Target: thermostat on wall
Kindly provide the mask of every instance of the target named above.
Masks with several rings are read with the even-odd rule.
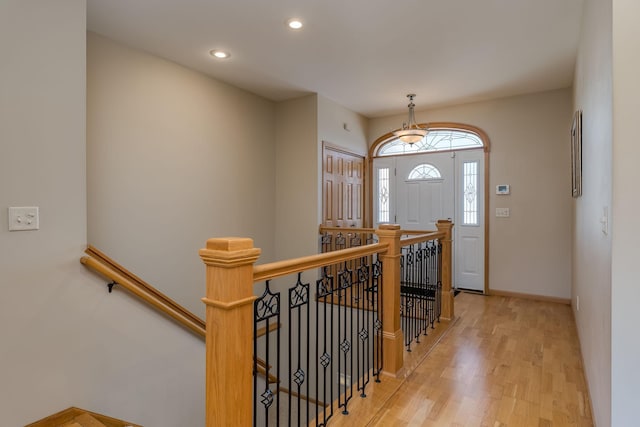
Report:
[[[496,186],[496,194],[501,195],[506,195],[510,194],[510,185],[505,184],[501,184]]]

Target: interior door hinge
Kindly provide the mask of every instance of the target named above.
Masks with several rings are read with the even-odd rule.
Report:
[[[397,170],[398,169],[394,168],[394,176],[397,176]]]

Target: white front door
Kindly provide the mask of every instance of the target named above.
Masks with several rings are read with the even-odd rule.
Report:
[[[453,244],[454,248],[452,278],[454,287],[484,292],[484,151],[480,149],[454,152],[421,154],[391,157],[383,157],[374,159],[374,210],[375,226],[385,222],[398,223],[404,230],[436,230],[437,219],[452,219],[454,223],[453,234]]]

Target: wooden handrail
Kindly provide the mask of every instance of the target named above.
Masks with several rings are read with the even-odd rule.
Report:
[[[319,234],[321,234],[325,231],[336,231],[348,233],[375,233],[376,230],[373,228],[366,228],[344,227],[333,227],[321,225],[319,227]]]
[[[89,244],[85,252],[92,256],[80,258],[81,263],[89,267],[129,289],[129,287],[137,287],[141,288],[147,293],[164,302],[161,306],[156,306],[156,304],[150,303],[163,312],[170,315],[164,307],[170,307],[178,311],[187,318],[191,320],[196,324],[202,328],[202,334],[198,328],[197,334],[206,337],[204,320],[189,311],[126,269],[94,247]],[[261,337],[267,333],[266,328],[262,328],[257,331],[257,337]],[[271,324],[268,332],[281,328],[281,324]],[[140,297],[146,300],[148,296],[146,295]],[[138,292],[133,291],[136,295],[140,296]],[[190,327],[186,323],[184,326]]]
[[[323,267],[334,264],[338,262],[351,260],[371,255],[377,253],[382,253],[386,252],[389,244],[377,243],[367,245],[303,257],[254,266],[253,272],[254,278],[254,282],[266,280],[315,268]]]
[[[319,225],[319,234],[322,234],[323,232],[332,231],[343,232],[343,234],[348,233],[354,234],[363,233],[371,233],[375,234],[376,230],[375,228],[365,228],[343,227],[331,226]],[[420,235],[432,233],[437,233],[439,230],[408,230],[402,229],[402,235]]]
[[[89,255],[81,258],[81,263],[117,283],[163,313],[169,316],[202,338],[206,338],[206,327],[204,321],[162,293],[152,286],[135,275],[90,244],[85,251]],[[257,357],[258,372],[266,376],[266,362]],[[280,381],[273,374],[269,374],[268,381],[272,383]],[[261,328],[257,333],[257,338],[267,334],[266,328]],[[282,324],[271,324],[269,332],[280,328]]]
[[[137,287],[142,289],[149,295],[154,297],[170,308],[177,312],[182,316],[189,319],[193,323],[200,326],[204,329],[205,325],[204,320],[197,316],[155,288],[122,266],[92,245],[88,245],[85,251],[89,256],[95,258],[103,264],[119,274]],[[115,278],[114,280],[119,283]]]
[[[256,331],[256,338],[262,337],[263,336],[274,331],[275,330],[279,329],[282,327],[281,323],[273,323],[269,325],[268,332],[266,327],[262,327]]]
[[[406,238],[400,240],[401,246],[406,246],[424,242],[437,239],[442,239],[446,237],[446,232],[434,231],[432,232],[422,232],[414,237]],[[402,231],[403,234],[409,234],[403,230]]]
[[[261,358],[257,358],[256,365],[257,372],[266,378],[267,376],[267,368],[271,369],[271,365],[267,366],[266,362],[262,359]],[[268,379],[268,383],[278,383],[280,382],[278,378],[274,375],[270,373],[269,372]]]
[[[431,233],[438,232],[438,230],[408,230],[402,229],[402,234],[405,235],[419,235]]]
[[[85,256],[80,259],[82,264],[90,268],[114,281],[152,306],[177,321],[182,325],[201,337],[206,337],[206,332],[204,322],[196,316],[185,309],[163,294],[156,290],[152,293],[148,292],[148,284],[144,287],[124,274],[120,270],[116,270],[102,261],[90,256]]]
[[[325,407],[328,405],[327,404],[323,402],[318,400],[296,392],[296,391],[289,390],[288,388],[280,386],[280,391],[287,394],[290,394],[291,396],[298,397],[311,403],[319,407]],[[312,425],[310,422],[308,425]]]

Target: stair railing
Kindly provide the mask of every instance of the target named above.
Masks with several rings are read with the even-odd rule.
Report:
[[[205,323],[201,318],[176,302],[153,286],[131,272],[123,266],[92,245],[88,245],[85,250],[86,256],[81,257],[80,262],[87,267],[109,279],[108,287],[109,293],[117,285],[139,298],[160,313],[169,317],[179,324],[204,340],[206,336]],[[268,372],[267,362],[257,357],[255,370],[257,374],[263,376],[273,383],[279,381],[274,375]],[[258,338],[276,330],[282,325],[273,323],[268,329],[259,330],[255,333]]]
[[[443,270],[443,245],[447,246],[446,252],[451,251],[451,240],[445,237],[451,234],[452,224],[449,220],[436,223],[438,231],[411,230],[402,230],[400,262],[400,317],[407,351],[411,351],[411,346],[414,342],[419,343],[421,335],[426,335],[429,326],[433,329],[435,321],[450,320],[453,312],[450,277],[445,274],[445,280],[449,280],[446,286],[446,310],[443,316],[442,278]],[[347,248],[360,246],[365,243],[379,241],[374,228],[352,228],[320,226],[319,228],[321,252],[327,252]]]
[[[422,336],[426,336],[430,328],[435,330],[435,323],[440,321],[442,310],[442,243],[438,237],[441,233],[431,232],[433,233],[423,233],[402,239],[400,296],[401,300],[400,313],[406,349],[411,352],[411,346],[414,342],[419,343]]]
[[[381,225],[375,232],[378,242],[301,258],[254,266],[261,253],[250,238],[213,238],[199,254],[206,265],[207,291],[203,301],[206,305],[207,354],[206,361],[206,427],[225,425],[250,426],[261,418],[265,425],[269,425],[271,407],[279,408],[279,383],[286,381],[295,394],[305,397],[296,402],[296,419],[288,419],[292,424],[305,425],[312,420],[318,425],[325,425],[336,408],[347,414],[349,401],[354,391],[365,397],[370,375],[379,380],[379,374],[400,376],[403,368],[404,340],[401,322],[401,298],[400,294],[402,247],[437,239],[441,248],[441,318],[453,319],[453,295],[451,289],[451,221],[438,221],[438,232],[402,239],[403,232],[398,225]],[[281,351],[281,331],[271,342],[268,333],[261,343],[254,339],[254,332],[261,326],[268,331],[272,323],[284,321],[285,311],[290,318],[312,319],[321,312],[325,331],[315,330],[308,321],[294,324],[282,323],[288,336],[297,336],[298,347],[289,347],[288,362],[269,356]],[[259,352],[266,352],[266,377],[275,369],[279,382],[262,384],[255,381],[256,366],[254,360]],[[351,354],[357,352],[368,353],[373,364],[359,367]],[[329,346],[334,345],[337,351],[328,352],[319,337],[327,330],[332,332]],[[310,413],[308,401],[331,403]],[[282,283],[282,276],[295,276],[294,285]],[[334,373],[338,375],[338,391],[332,395]],[[298,354],[299,347],[306,347],[307,355]],[[254,283],[259,289],[255,297]],[[337,322],[335,331],[330,322]],[[281,415],[276,414],[275,426]],[[311,373],[316,375],[312,385]]]

